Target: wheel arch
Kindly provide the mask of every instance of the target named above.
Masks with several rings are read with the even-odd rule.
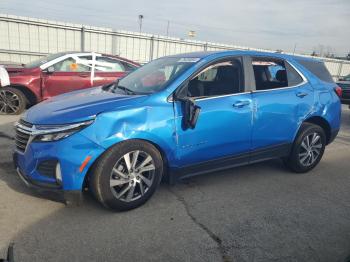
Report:
[[[331,127],[328,121],[324,118],[320,116],[312,116],[303,121],[303,123],[311,123],[319,126],[325,131],[327,144],[329,144],[329,143],[331,139]]]
[[[28,104],[29,105],[33,105],[37,103],[38,101],[38,99],[34,92],[32,91],[26,86],[25,85],[11,84],[11,85],[7,87],[11,87],[14,88],[22,92],[25,96],[27,100]]]
[[[170,172],[169,171],[169,160],[167,155],[164,149],[158,144],[148,139],[140,138],[130,138],[130,139],[119,141],[111,145],[93,161],[88,169],[84,178],[82,186],[82,190],[83,190],[89,186],[88,180],[91,175],[95,165],[107,151],[116,145],[120,143],[128,142],[129,141],[133,141],[137,140],[146,142],[152,145],[158,150],[161,155],[164,167],[163,180],[164,178],[167,182],[170,178],[169,177]]]

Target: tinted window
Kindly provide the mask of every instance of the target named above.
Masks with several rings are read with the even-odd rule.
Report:
[[[254,74],[256,86],[256,90],[266,90],[278,88],[290,87],[295,86],[303,82],[303,79],[300,75],[289,63],[282,60],[270,58],[253,58],[252,63]]]
[[[256,86],[256,90],[265,90],[277,88],[288,87],[287,72],[284,61],[280,60],[273,59],[267,58],[254,58],[252,62]]]
[[[208,67],[203,70],[189,81],[187,93],[188,97],[200,98],[225,95],[239,93],[242,89],[243,75],[241,61],[238,59],[231,60],[215,64]]]
[[[315,60],[316,61],[301,59],[296,59],[297,61],[312,73],[320,79],[326,82],[332,83],[334,82],[332,77],[327,69],[324,64],[325,63]]]
[[[294,86],[299,84],[303,82],[303,80],[301,76],[299,74],[289,63],[285,63],[286,65],[287,74],[288,86]]]

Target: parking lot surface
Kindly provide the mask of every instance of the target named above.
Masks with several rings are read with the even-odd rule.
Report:
[[[224,261],[337,261],[346,261],[350,254],[350,110],[343,106],[342,128],[336,140],[328,147],[322,160],[316,168],[307,174],[294,174],[285,169],[280,160],[275,160],[196,177],[173,186],[162,184],[154,196],[144,206],[128,212],[116,213],[102,208],[88,193],[84,193],[84,203],[78,207],[68,207],[26,187],[16,174],[12,164],[11,154],[13,142],[13,123],[18,117],[0,116],[0,258],[5,256],[5,252],[10,241],[15,243],[15,261]]]

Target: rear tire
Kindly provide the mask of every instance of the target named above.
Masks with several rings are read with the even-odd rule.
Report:
[[[163,163],[161,155],[157,148],[151,144],[142,140],[130,140],[117,144],[104,153],[100,159],[95,163],[91,171],[90,183],[90,187],[96,199],[106,207],[120,211],[130,210],[138,207],[145,203],[153,194],[159,185],[163,172]]]
[[[15,88],[11,87],[2,87],[4,88],[0,88],[0,114],[15,115],[21,114],[25,109],[27,105],[27,99],[23,93],[19,90]]]
[[[309,171],[315,167],[318,164],[322,157],[325,149],[326,141],[326,136],[324,130],[319,126],[314,124],[308,123],[303,123],[293,144],[291,152],[289,156],[283,160],[286,166],[291,170],[297,173],[304,173]]]

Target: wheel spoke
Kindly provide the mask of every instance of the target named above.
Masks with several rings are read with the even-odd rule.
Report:
[[[320,154],[320,150],[316,148],[313,148],[312,151],[316,153],[317,153],[318,156]]]
[[[126,198],[127,201],[131,201],[134,194],[134,189],[135,191],[136,184],[132,185],[130,189]]]
[[[322,148],[322,144],[317,144],[312,146],[314,147],[312,148],[316,148],[321,149]]]
[[[140,170],[139,168],[139,173],[143,173],[143,172],[155,170],[155,166],[152,164],[149,165],[144,167],[143,166]]]
[[[130,180],[118,179],[111,179],[110,182],[110,187],[112,187],[122,185],[130,182],[128,181]]]
[[[9,103],[6,105],[11,108],[13,112],[16,112],[18,108],[17,106],[12,105]]]
[[[309,156],[307,153],[303,158],[302,158],[299,160],[303,163],[301,164],[304,164],[306,160]]]
[[[311,153],[311,158],[310,156],[311,159],[310,164],[313,164],[315,160],[314,152],[312,150]]]
[[[128,192],[131,187],[131,185],[129,185],[126,187],[118,194],[117,195],[116,197],[119,199],[121,197],[127,192]]]
[[[130,153],[128,153],[124,155],[124,160],[128,171],[129,173],[131,169],[130,154]]]
[[[146,185],[150,187],[152,185],[152,181],[144,176],[140,174],[139,175],[143,182],[145,182]]]
[[[320,136],[315,133],[314,133],[311,144],[312,146],[316,144],[319,140],[320,138]]]
[[[128,177],[128,175],[123,173],[124,172],[119,171],[117,168],[113,168],[113,173],[115,173],[121,177],[125,179],[129,178]]]
[[[145,194],[144,193],[144,187],[142,181],[140,181],[139,184],[141,195]]]
[[[301,145],[305,150],[308,150],[308,146],[306,145],[304,141],[303,141]]]
[[[306,137],[305,141],[306,139],[305,143],[306,141],[306,145],[309,149],[310,143],[309,136],[306,136]]]
[[[152,161],[152,157],[149,155],[144,160],[138,167],[138,169],[140,169],[145,166],[145,165],[151,161]]]
[[[136,165],[139,154],[140,151],[138,150],[134,152],[133,155],[132,166],[131,164],[132,168],[134,168],[136,167]]]

